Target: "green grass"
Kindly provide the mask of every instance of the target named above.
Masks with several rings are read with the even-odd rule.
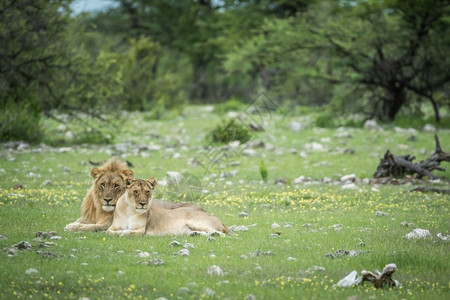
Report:
[[[8,257],[6,252],[0,253],[1,299],[30,298],[77,299],[81,297],[114,299],[129,298],[154,299],[160,297],[190,299],[208,298],[203,293],[208,287],[216,292],[216,298],[245,299],[246,295],[253,294],[258,299],[346,299],[354,295],[361,299],[446,299],[450,297],[448,256],[450,244],[439,241],[435,235],[440,232],[445,235],[450,233],[449,195],[409,193],[412,186],[377,186],[378,192],[371,191],[372,186],[359,184],[361,191],[343,190],[338,186],[321,184],[295,185],[292,181],[301,175],[318,179],[326,176],[336,179],[343,175],[354,173],[360,178],[371,177],[381,157],[388,148],[396,154],[414,154],[420,161],[435,151],[432,134],[419,132],[415,142],[407,141],[408,136],[390,131],[370,132],[359,129],[345,129],[353,138],[335,138],[338,129],[316,129],[306,117],[271,116],[264,132],[258,132],[252,139],[274,144],[283,154],[259,148],[260,157],[245,157],[237,154],[230,159],[241,162],[239,166],[229,167],[223,171],[237,170],[237,177],[223,179],[209,177],[201,166],[194,167],[187,162],[193,157],[201,159],[200,146],[207,145],[203,137],[221,121],[221,117],[197,107],[189,107],[184,116],[170,120],[146,121],[143,114],[131,114],[116,142],[132,142],[134,146],[124,152],[122,158],[131,161],[137,178],[157,177],[161,181],[168,170],[193,174],[209,192],[197,202],[228,225],[256,225],[247,231],[210,241],[203,237],[111,237],[101,233],[78,233],[64,232],[64,226],[78,217],[80,204],[91,182],[88,160],[99,161],[106,159],[117,150],[107,145],[90,145],[74,146],[74,151],[62,153],[53,148],[40,152],[30,150],[14,151],[0,150],[0,189],[0,233],[8,238],[0,241],[0,248],[4,249],[23,240],[32,242],[33,250],[20,252],[16,257]],[[375,290],[368,285],[356,288],[334,288],[334,284],[353,270],[381,270],[387,263],[396,263],[398,268],[393,277],[403,284],[401,288]],[[414,228],[401,226],[402,221],[412,221],[416,227],[429,229],[434,238],[423,240],[407,240],[404,236]],[[36,231],[56,231],[62,238],[49,248],[38,248],[40,242],[34,239]],[[366,251],[359,256],[330,259],[324,256],[339,249]],[[188,257],[175,255],[181,248],[168,247],[173,240],[195,244]],[[220,277],[208,276],[207,269],[213,265],[219,265],[227,274]],[[305,122],[306,130],[296,133],[289,130],[290,120]],[[268,183],[262,183],[259,168],[262,156],[268,171]],[[320,152],[309,151],[303,146],[312,142],[321,143],[327,150]],[[450,135],[445,131],[439,131],[442,147],[449,152]],[[138,151],[139,144],[163,146],[160,151]],[[138,263],[153,258],[161,258],[165,265],[151,266]],[[256,250],[273,252],[273,256],[251,256]],[[272,182],[282,177],[287,179],[288,185],[278,186]],[[36,253],[36,250],[53,252],[53,257],[48,258]],[[325,271],[305,272],[314,265],[324,267]],[[137,250],[150,252],[149,258],[138,258]],[[306,158],[290,153],[290,148],[305,152]],[[334,150],[354,149],[356,154],[345,154]],[[38,269],[37,275],[25,275],[28,268]],[[134,126],[139,126],[139,136],[131,137]],[[244,209],[250,214],[246,219],[237,216]],[[160,196],[166,195],[164,186],[156,188]],[[26,187],[22,190],[13,190],[13,186],[19,183]],[[377,210],[390,214],[383,217],[374,216]],[[47,179],[52,180],[53,186],[40,186]],[[342,224],[342,230],[333,230],[333,224]],[[188,287],[190,292],[180,293],[180,287]],[[282,233],[278,238],[268,237],[275,232]],[[279,223],[281,227],[273,229],[272,223]],[[449,178],[450,172],[440,173]],[[365,247],[357,246],[363,240]]]

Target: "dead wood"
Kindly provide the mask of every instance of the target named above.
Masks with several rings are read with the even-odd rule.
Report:
[[[442,189],[430,187],[417,187],[415,188],[410,190],[410,192],[420,192],[425,193],[429,192],[433,193],[450,194],[450,189]]]
[[[408,175],[412,175],[417,174],[417,178],[427,177],[431,179],[441,178],[431,172],[435,170],[444,171],[446,170],[440,166],[440,163],[444,161],[450,162],[450,153],[442,150],[438,136],[435,134],[435,146],[436,144],[435,152],[428,158],[418,163],[414,163],[415,156],[407,155],[398,156],[393,154],[388,150],[380,161],[376,171],[373,176],[376,178],[392,177],[397,178],[402,178]]]

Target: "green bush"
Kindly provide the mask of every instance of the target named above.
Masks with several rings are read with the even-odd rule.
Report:
[[[249,141],[251,137],[251,134],[248,128],[237,119],[229,119],[231,120],[225,121],[220,124],[213,130],[209,134],[207,138],[216,143],[227,143],[238,140],[242,143]]]
[[[10,102],[8,102],[0,112],[0,141],[4,142],[8,141],[19,140],[30,142],[38,142],[42,139],[42,134],[40,125],[41,115],[39,107],[36,103],[30,102],[20,105]]]
[[[242,102],[236,99],[237,98],[233,98],[223,103],[217,104],[214,108],[214,112],[220,115],[230,111],[234,111],[239,112],[237,111],[242,111],[245,109],[246,105]]]

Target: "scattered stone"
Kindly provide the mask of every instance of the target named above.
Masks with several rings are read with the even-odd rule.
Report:
[[[297,261],[297,259],[293,257],[288,257],[287,260],[290,261]]]
[[[248,227],[247,227],[243,225],[240,226],[236,225],[232,225],[228,227],[231,231],[236,232],[243,231],[247,231],[249,230]]]
[[[308,228],[312,227],[312,224],[310,223],[306,223],[301,226],[304,227]]]
[[[252,294],[248,294],[247,296],[246,294],[245,300],[256,300],[256,296]]]
[[[324,272],[325,272],[325,268],[321,266],[317,266],[315,265],[311,267],[306,270],[307,273],[311,273],[319,271]]]
[[[82,263],[79,265],[84,266],[88,266],[88,263]]]
[[[55,243],[53,242],[43,242],[39,244],[38,247],[41,248],[47,248],[55,245]]]
[[[249,258],[245,255],[243,254],[239,257],[244,260],[248,259]]]
[[[189,250],[185,248],[180,250],[179,249],[178,254],[180,256],[189,256],[190,254]]]
[[[181,173],[174,171],[169,171],[165,173],[168,176],[170,185],[171,184],[174,184],[179,185],[182,181],[184,178],[184,177]]]
[[[180,247],[181,245],[181,243],[175,240],[173,241],[169,244],[169,247]]]
[[[434,125],[430,124],[426,124],[422,129],[422,131],[427,132],[436,132],[436,127]]]
[[[296,184],[300,184],[301,183],[305,180],[305,176],[301,175],[303,176],[297,177],[299,178],[294,179],[294,183]]]
[[[343,228],[342,224],[335,224],[331,226],[334,230],[342,230],[342,226]]]
[[[274,238],[279,238],[281,234],[282,233],[272,233],[274,234],[269,234],[269,237]]]
[[[15,245],[13,245],[13,247],[19,250],[28,250],[32,248],[32,246],[29,242],[25,241],[21,241],[21,242]]]
[[[56,235],[49,238],[52,240],[61,240],[62,238],[63,237],[59,236]]]
[[[117,275],[120,275],[118,276],[123,275],[125,274],[123,271],[119,270],[117,273]]]
[[[337,249],[333,255],[333,253],[329,253],[325,255],[325,257],[333,259],[333,258],[344,257],[344,256],[353,257],[363,254],[367,253],[368,252],[372,252],[369,250],[370,251],[356,250],[347,250]]]
[[[206,288],[203,293],[205,296],[210,297],[214,297],[216,294],[216,292],[210,288]]]
[[[138,252],[138,257],[143,258],[149,257],[150,255],[150,253],[143,251],[137,250]]]
[[[49,186],[53,185],[53,182],[50,180],[46,180],[40,185],[43,186]]]
[[[404,236],[408,239],[415,239],[430,238],[431,236],[429,230],[417,228]]]
[[[50,238],[54,236],[57,236],[57,233],[55,231],[45,232],[38,231],[37,233],[36,231],[35,237],[38,238]]]
[[[273,223],[271,226],[272,229],[275,229],[281,227],[278,223]]]
[[[216,255],[212,253],[208,256],[211,258],[215,258],[216,256]]]
[[[187,287],[180,287],[178,291],[179,294],[186,294],[190,293],[190,289]]]
[[[380,217],[388,216],[389,214],[385,212],[380,211],[376,211],[375,214],[375,216]]]
[[[196,247],[191,243],[185,243],[183,247],[187,249],[189,248],[193,248],[192,249]]]
[[[348,184],[341,185],[343,186],[340,188],[345,189],[353,190],[358,189],[358,186],[357,185],[353,183],[350,183]]]
[[[442,233],[438,233],[437,236],[441,241],[448,242],[450,241],[450,235],[443,236]]]
[[[252,157],[259,156],[261,155],[255,150],[253,149],[244,149],[242,153],[243,153],[243,155]]]
[[[364,124],[364,129],[368,130],[372,130],[372,131],[376,130],[380,130],[381,128],[377,123],[375,120],[367,120]]]
[[[355,285],[356,279],[358,274],[356,270],[353,270],[353,271],[343,278],[336,283],[336,286],[339,287],[350,287],[354,285]]]
[[[225,274],[221,267],[220,267],[216,265],[212,265],[212,266],[208,268],[207,273],[208,275],[213,276],[221,276],[225,275]]]
[[[404,221],[400,224],[401,226],[410,227],[414,226],[416,225],[412,222],[408,221]]]
[[[322,144],[315,142],[313,142],[309,144],[305,144],[304,147],[306,149],[312,151],[324,151],[325,149],[325,148]]]
[[[139,262],[139,264],[143,264],[151,266],[159,266],[164,264],[164,261],[163,260],[158,258],[156,258],[146,261]]]
[[[345,183],[350,182],[355,182],[357,178],[355,174],[350,174],[348,175],[342,176],[340,179],[340,181]]]
[[[30,268],[25,271],[26,275],[36,275],[38,272],[39,271],[33,268]]]
[[[276,179],[274,182],[276,185],[286,185],[287,183],[287,179],[283,177],[283,178]]]
[[[3,235],[0,234],[0,240],[7,240],[7,238]]]
[[[243,211],[239,213],[238,216],[239,217],[243,217],[241,218],[245,217],[249,217],[249,214],[245,211]]]
[[[210,236],[208,236],[207,239],[207,241],[212,242],[216,241],[216,239],[214,237]]]
[[[289,129],[295,132],[299,132],[303,130],[305,127],[304,125],[298,122],[293,120],[294,121],[291,121],[289,125]]]

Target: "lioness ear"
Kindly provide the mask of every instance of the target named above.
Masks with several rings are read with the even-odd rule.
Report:
[[[122,174],[128,178],[134,179],[132,178],[134,178],[134,173],[131,169],[127,169],[123,171],[122,170]]]
[[[157,184],[157,179],[155,178],[151,178],[147,179],[147,181],[150,185],[152,189],[156,189],[155,188]]]
[[[128,189],[131,185],[131,184],[135,182],[136,180],[129,178],[126,180],[126,185]]]
[[[99,177],[102,171],[101,170],[97,168],[93,168],[91,171],[91,175],[94,179],[98,177],[98,175]]]

